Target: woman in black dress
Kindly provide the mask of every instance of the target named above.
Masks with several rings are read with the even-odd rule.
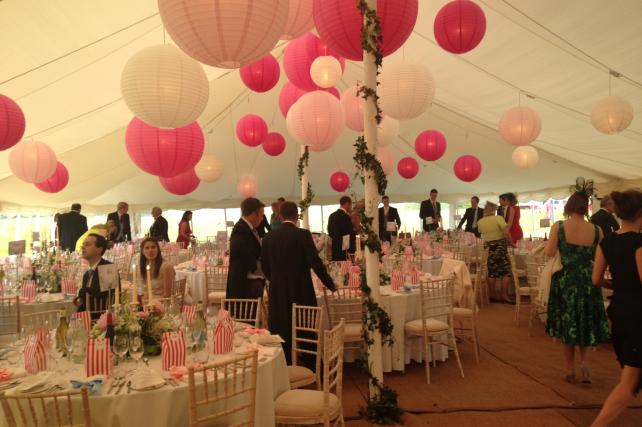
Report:
[[[605,285],[603,277],[607,266],[611,271],[613,294],[611,303],[607,311],[612,323],[612,333],[614,348],[622,370],[620,381],[607,398],[601,411],[592,426],[606,426],[611,422],[625,409],[642,387],[641,379],[642,365],[642,233],[642,192],[633,190],[622,192],[613,192],[611,196],[615,203],[615,212],[622,221],[622,227],[616,232],[604,238],[597,249],[592,277],[593,283],[599,286]]]

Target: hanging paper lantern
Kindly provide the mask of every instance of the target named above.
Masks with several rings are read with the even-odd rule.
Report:
[[[341,193],[345,191],[349,187],[350,183],[350,178],[344,171],[338,171],[333,173],[330,177],[330,184],[333,190]]]
[[[388,116],[384,115],[382,120],[378,127],[378,145],[379,147],[391,145],[396,139],[399,133],[399,121],[392,118]]]
[[[441,132],[434,130],[427,130],[420,133],[415,140],[415,149],[417,154],[423,159],[429,161],[435,161],[441,158],[444,154],[446,150],[447,144],[445,136]]]
[[[289,12],[286,25],[280,38],[284,40],[291,40],[303,35],[314,27],[313,14],[313,0],[289,0]]]
[[[291,106],[302,96],[308,92],[304,90],[299,88],[290,82],[288,81],[282,88],[279,97],[279,107],[284,117],[287,117],[287,114]],[[338,90],[335,88],[329,88],[325,89],[320,89],[332,94],[336,97],[340,98]]]
[[[23,140],[12,148],[9,154],[9,165],[12,172],[16,177],[23,181],[34,184],[42,182],[48,179],[55,173],[58,161],[55,154],[51,148],[43,142],[30,140]]]
[[[385,175],[388,176],[393,172],[394,166],[394,159],[392,154],[388,147],[379,147],[377,151],[376,157],[380,162]]]
[[[288,18],[289,8],[288,0],[234,0],[158,0],[159,11],[165,28],[179,48],[198,61],[218,68],[237,68],[255,62],[274,48],[285,27]]]
[[[474,156],[470,155],[463,155],[456,160],[454,164],[454,172],[457,177],[461,180],[465,182],[471,182],[477,179],[480,175],[482,170],[482,166],[480,161]]]
[[[285,50],[283,62],[284,66],[284,70],[290,82],[301,89],[308,91],[316,90],[320,88],[312,79],[311,74],[311,67],[314,60],[321,56],[332,56],[340,62],[342,74],[345,67],[345,59],[330,50],[324,42],[312,33],[309,33],[289,42]]]
[[[442,7],[437,14],[434,23],[434,33],[437,43],[445,50],[451,53],[459,54],[468,52],[475,48],[481,41],[485,34],[486,28],[486,18],[484,12],[477,4],[467,0],[454,0]]]
[[[240,119],[237,123],[236,128],[236,134],[238,139],[244,144],[250,147],[255,147],[261,144],[264,140],[268,133],[268,128],[266,123],[260,116],[249,114]]]
[[[252,177],[245,177],[238,182],[237,189],[238,192],[241,196],[243,198],[255,197],[258,191],[257,184],[256,180]]]
[[[156,45],[144,49],[132,56],[126,64],[121,75],[121,91],[125,102],[134,115],[148,124],[159,128],[172,129],[185,126],[197,120],[206,107],[209,97],[209,82],[201,64],[188,56],[177,48],[171,45]]]
[[[0,94],[0,151],[10,148],[20,141],[25,131],[25,118],[23,112],[16,102],[9,98]]]
[[[311,63],[310,74],[312,79],[315,84],[322,88],[327,88],[335,86],[341,79],[343,72],[340,62],[334,56],[319,56]]]
[[[345,116],[346,126],[351,129],[358,132],[363,132],[364,128],[364,118],[363,113],[365,102],[361,95],[359,94],[357,85],[354,85],[345,90],[341,97],[341,104],[344,110]]]
[[[302,96],[291,108],[288,113],[286,120],[287,129],[291,136],[295,138],[300,144],[310,146],[311,149],[327,149],[334,143],[344,127],[345,121],[344,113],[340,101],[328,93],[323,91],[313,91]]]
[[[378,93],[380,97],[381,107],[385,114],[399,120],[405,120],[417,117],[427,110],[431,106],[435,93],[435,83],[431,74],[427,68],[421,64],[410,61],[404,61],[399,63],[395,63],[384,66],[380,81]]]
[[[198,178],[203,181],[208,182],[214,182],[218,180],[223,175],[224,167],[222,162],[216,156],[209,154],[204,154],[199,162],[195,166],[194,170]]]
[[[354,1],[338,0],[315,0],[313,16],[317,30],[321,38],[327,42],[330,47],[344,57],[354,61],[360,61],[364,58],[361,42],[361,30],[364,20]],[[388,56],[402,46],[411,34],[417,20],[418,8],[418,0],[377,0],[377,14],[380,18],[381,24],[382,45],[381,46],[383,55]]]
[[[281,154],[285,150],[286,144],[285,138],[281,134],[277,132],[270,132],[266,137],[262,144],[263,149],[265,153],[271,156],[277,156]]]
[[[149,125],[137,118],[133,118],[128,126],[126,133],[126,148],[131,159],[139,168],[148,173],[162,177],[172,177],[195,167],[203,155],[204,147],[204,137],[200,126],[195,122],[187,126],[175,129],[160,129]]]
[[[263,93],[268,91],[274,87],[278,82],[280,77],[280,68],[278,62],[272,54],[268,54],[259,60],[251,64],[241,67],[240,70],[241,79],[247,87],[255,92]]]
[[[632,105],[626,100],[616,96],[610,96],[598,102],[594,107],[591,113],[591,124],[599,131],[606,134],[615,134],[623,131],[629,126],[633,119],[634,114]]]
[[[541,129],[541,121],[537,112],[528,107],[518,106],[507,110],[502,116],[499,123],[499,131],[503,139],[510,144],[520,146],[527,145],[536,140],[540,133]]]
[[[537,151],[534,147],[530,146],[520,146],[515,148],[512,154],[512,161],[515,165],[521,169],[528,169],[532,168],[537,165],[539,160],[539,156]]]
[[[410,179],[414,178],[417,174],[419,170],[419,165],[416,159],[409,157],[403,157],[398,163],[397,168],[399,175],[406,179]]]
[[[42,182],[34,184],[37,188],[44,192],[51,193],[55,193],[59,192],[64,189],[67,185],[69,180],[69,174],[67,169],[61,162],[57,162],[56,170],[52,176],[48,179]]]
[[[196,190],[200,183],[200,179],[196,174],[194,169],[192,168],[187,171],[172,177],[159,177],[159,180],[163,188],[170,193],[177,195],[186,195]]]

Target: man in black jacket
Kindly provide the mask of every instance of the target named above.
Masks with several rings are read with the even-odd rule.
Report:
[[[437,201],[438,191],[435,189],[431,189],[430,194],[430,198],[421,202],[419,216],[422,221],[423,230],[428,232],[437,230],[438,227],[441,220],[441,209],[440,202]]]
[[[477,221],[482,218],[484,214],[484,210],[478,207],[479,199],[476,195],[471,198],[471,207],[466,209],[465,213],[457,227],[460,230],[464,222],[466,222],[465,231],[473,233],[478,237],[480,237],[477,227]]]
[[[82,285],[77,297],[76,302],[79,312],[88,310],[94,312],[106,310],[109,304],[109,291],[101,292],[100,285],[98,268],[99,266],[112,263],[102,258],[107,248],[107,240],[101,235],[92,233],[87,236],[84,241],[82,247],[82,257],[88,261],[90,268],[84,274],[82,280]],[[99,313],[92,313],[93,318],[99,317]]]
[[[389,206],[389,198],[386,194],[382,199],[383,206],[378,209],[379,225],[379,236],[382,241],[391,241],[391,236],[397,236],[397,230],[400,228],[401,222],[397,209],[393,207]]]
[[[169,242],[168,231],[168,224],[166,219],[162,216],[162,212],[161,208],[157,207],[153,207],[151,213],[154,218],[154,222],[149,231],[149,236],[159,241]]]
[[[60,237],[60,243],[63,250],[75,251],[76,243],[80,236],[88,230],[87,221],[86,217],[80,214],[81,209],[81,205],[75,202],[71,207],[71,211],[67,213],[60,215],[58,219],[58,226]]]
[[[328,233],[332,241],[332,261],[342,261],[347,259],[347,253],[355,253],[356,243],[356,236],[350,215],[352,207],[352,202],[349,196],[342,196],[340,200],[340,208],[329,216],[328,221]]]
[[[118,232],[115,239],[115,242],[131,241],[132,239],[131,235],[130,218],[128,212],[128,204],[125,202],[119,202],[117,206],[117,211],[108,214],[107,220],[113,220],[118,228]]]
[[[614,203],[611,197],[605,195],[600,202],[600,209],[590,217],[590,222],[600,227],[602,230],[604,237],[620,229],[620,226],[613,214],[614,210]]]

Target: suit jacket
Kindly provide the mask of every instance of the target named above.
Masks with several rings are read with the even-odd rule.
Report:
[[[153,224],[150,229],[149,233],[150,237],[154,238],[160,241],[169,242],[170,240],[168,236],[168,223],[166,219],[160,214],[155,220]]]
[[[339,209],[330,215],[328,221],[328,233],[332,241],[332,260],[337,261],[346,260],[347,256],[346,251],[342,250],[343,235],[349,235],[350,244],[347,252],[351,253],[355,253],[356,243],[356,236],[350,215],[341,209]]]
[[[258,232],[259,237],[263,238],[264,235],[272,230],[272,228],[266,216],[264,214],[262,221],[257,229],[257,234]]]
[[[75,211],[70,211],[70,212],[60,215],[58,221],[58,225],[60,232],[60,243],[63,250],[75,251],[76,243],[80,236],[84,234],[88,230],[86,217]]]
[[[479,233],[476,226],[473,229],[474,217],[475,212],[473,207],[466,209],[465,213],[460,222],[457,228],[461,228],[462,224],[466,221],[465,230],[466,232],[470,232],[475,233],[479,238]],[[484,216],[484,209],[477,207],[477,222]]]
[[[131,235],[130,218],[128,213],[123,214],[122,219],[122,225],[119,217],[118,212],[113,212],[108,214],[107,220],[113,220],[118,227],[118,232],[116,233],[116,237],[121,236],[115,239],[116,242],[128,241],[132,241]],[[120,230],[121,224],[123,229],[121,235]]]
[[[620,225],[611,213],[604,209],[601,209],[591,216],[590,221],[592,224],[599,226],[602,230],[604,237],[620,229]]]
[[[261,295],[254,295],[251,279],[248,279],[248,273],[253,273],[257,271],[261,253],[261,244],[248,224],[241,218],[234,226],[230,236],[229,272],[228,270],[226,298],[256,298]]]
[[[436,209],[433,209],[432,203],[430,199],[421,202],[420,209],[419,217],[421,218],[424,231],[432,231],[438,229],[438,221],[441,216],[441,207],[440,202],[436,201]],[[426,224],[426,218],[431,217],[433,218],[433,224]]]
[[[389,206],[387,219],[384,214],[384,207],[380,207],[378,210],[379,228],[379,236],[382,241],[391,241],[391,236],[396,236],[398,232],[390,232],[386,231],[387,222],[395,221],[397,225],[397,229],[399,229],[401,222],[397,209],[393,207]]]
[[[91,311],[106,310],[111,302],[108,301],[109,295],[109,291],[101,292],[100,289],[99,274],[96,267],[96,271],[91,270],[87,270],[83,276],[82,281],[82,286],[79,291],[78,296],[79,301],[78,312],[90,310]],[[101,259],[98,264],[98,266],[112,263],[102,258]],[[89,307],[86,306],[87,299],[86,298],[87,294],[89,297]],[[98,313],[94,313],[91,317],[98,317]],[[112,298],[114,298],[114,294],[112,291]]]

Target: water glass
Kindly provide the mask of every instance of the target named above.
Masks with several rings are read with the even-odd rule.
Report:
[[[123,333],[119,333],[114,336],[113,347],[113,353],[117,356],[117,360],[124,358],[127,353],[129,349],[129,338],[127,334]]]
[[[144,353],[144,348],[143,341],[141,335],[137,333],[134,333],[129,335],[129,353],[131,358],[135,361],[136,365],[136,369],[138,369],[138,364]]]

